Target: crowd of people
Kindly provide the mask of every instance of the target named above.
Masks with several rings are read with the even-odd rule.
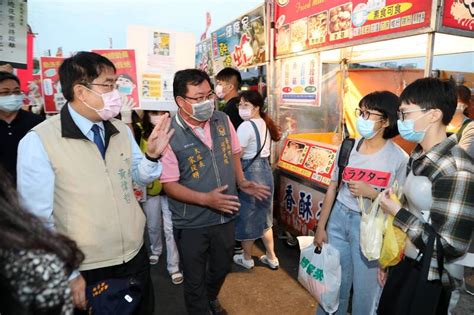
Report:
[[[24,97],[18,77],[7,71],[0,72],[0,270],[1,314],[154,314],[154,290],[149,266],[157,264],[163,251],[163,233],[167,256],[167,268],[173,285],[183,284],[185,306],[189,314],[227,314],[217,297],[233,262],[247,269],[253,268],[252,248],[256,239],[261,239],[267,252],[258,259],[272,270],[280,268],[273,238],[273,200],[274,182],[269,158],[271,143],[281,139],[280,129],[266,112],[262,95],[255,91],[239,91],[242,80],[237,70],[227,67],[216,75],[214,89],[210,77],[199,69],[180,70],[174,75],[173,94],[178,110],[174,116],[165,111],[145,111],[138,115],[124,112],[114,64],[105,57],[92,52],[80,52],[63,61],[59,69],[60,84],[67,103],[56,116],[46,119],[21,109]],[[463,287],[462,272],[451,266],[467,252],[472,235],[474,216],[474,123],[463,114],[471,99],[469,88],[433,78],[422,78],[408,85],[399,97],[389,91],[377,91],[363,97],[356,112],[358,134],[343,173],[336,166],[324,200],[314,242],[319,248],[329,243],[339,251],[342,271],[338,314],[347,314],[352,289],[352,314],[406,314],[423,309],[425,314],[446,313],[456,302],[456,291]],[[394,216],[394,224],[409,236],[401,264],[387,270],[364,257],[360,249],[361,198],[365,207],[378,197],[383,212]],[[427,282],[441,286],[446,293],[433,299],[432,290],[401,295],[397,290],[433,249]],[[377,175],[377,183],[351,179],[347,171],[368,170]],[[418,145],[409,156],[392,139],[397,135]],[[402,205],[390,199],[391,187],[396,183],[404,188]],[[222,112],[215,108],[218,97],[226,102]],[[326,314],[320,306],[316,314]]]

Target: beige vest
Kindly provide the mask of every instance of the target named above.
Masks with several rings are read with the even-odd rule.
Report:
[[[143,243],[143,236],[145,224],[145,216],[134,196],[132,188],[131,171],[132,156],[130,140],[127,133],[126,125],[117,120],[110,121],[119,132],[111,137],[107,149],[105,161],[102,157],[94,142],[83,139],[75,139],[62,136],[60,114],[33,128],[41,139],[52,166],[55,176],[54,199],[53,214],[57,230],[76,241],[79,247],[85,253],[85,259],[79,270],[88,270],[121,264],[130,260],[137,254]]]

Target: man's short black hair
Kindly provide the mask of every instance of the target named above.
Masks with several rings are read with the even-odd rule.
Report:
[[[175,101],[178,96],[185,97],[188,91],[188,85],[196,86],[200,84],[205,81],[207,81],[211,87],[211,82],[209,77],[207,73],[201,70],[197,69],[187,69],[176,72],[173,81],[173,93]]]
[[[219,81],[229,82],[235,85],[233,81],[235,80],[237,86],[234,87],[238,90],[239,89],[242,83],[242,80],[241,75],[239,71],[233,68],[229,67],[223,69],[216,75],[215,79]]]
[[[123,73],[119,75],[118,75],[117,79],[122,78],[124,78],[128,80],[134,84],[135,84],[135,82],[132,77],[128,74],[127,73]]]
[[[383,135],[383,139],[390,139],[394,137],[399,134],[397,124],[398,116],[398,112],[400,105],[400,100],[398,96],[391,92],[387,91],[377,91],[369,94],[363,97],[359,103],[360,108],[364,107],[365,109],[377,111],[384,115],[383,118],[388,120],[389,126],[385,128]]]
[[[19,78],[15,75],[9,72],[4,71],[0,71],[0,83],[6,80],[12,80],[16,81],[19,85],[21,84]]]
[[[468,105],[470,103],[471,97],[471,92],[469,88],[463,85],[459,85],[456,87],[457,97],[457,98],[463,102],[463,103]]]
[[[444,125],[448,125],[452,118],[455,112],[457,104],[457,98],[455,84],[453,81],[443,81],[437,78],[423,78],[415,81],[406,87],[400,96],[401,102],[407,104],[414,104],[424,109],[440,109],[443,115],[442,121]]]
[[[74,98],[73,88],[76,84],[85,83],[90,83],[100,75],[104,69],[109,68],[113,69],[116,73],[116,69],[113,63],[105,57],[96,53],[82,51],[84,52],[79,52],[73,56],[64,60],[59,69],[59,76],[62,89],[62,93],[67,101],[72,101]]]

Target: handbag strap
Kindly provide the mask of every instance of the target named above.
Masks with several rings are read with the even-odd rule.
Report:
[[[437,261],[440,280],[441,280],[444,267],[444,258],[442,246],[441,241],[439,236],[433,228],[433,227],[426,223],[425,222],[424,229],[429,233],[428,241],[424,249],[422,267],[420,275],[421,280],[425,281],[428,277],[429,271],[434,250],[435,241],[436,243]]]
[[[251,166],[256,159],[256,158],[260,156],[261,152],[263,149],[266,143],[267,137],[268,128],[266,128],[264,142],[262,146],[260,146],[261,142],[259,131],[255,123],[251,120],[249,120],[255,132],[256,136],[257,148],[259,148],[259,149],[256,153],[256,154],[249,163],[243,169],[243,171],[246,171],[247,168]]]

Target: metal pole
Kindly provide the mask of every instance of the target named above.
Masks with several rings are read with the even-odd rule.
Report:
[[[431,32],[427,34],[427,44],[426,59],[424,73],[424,77],[428,77],[431,76],[432,67],[433,63],[434,46],[435,38],[435,32]]]
[[[267,21],[268,43],[267,45],[268,49],[267,76],[267,91],[268,113],[277,124],[279,123],[279,109],[274,96],[276,86],[274,70],[275,65],[274,62],[274,49],[275,27],[273,20],[274,20],[274,4],[273,0],[265,0],[265,5]],[[271,152],[271,163],[272,165],[278,161],[278,154],[277,145],[273,145]]]

